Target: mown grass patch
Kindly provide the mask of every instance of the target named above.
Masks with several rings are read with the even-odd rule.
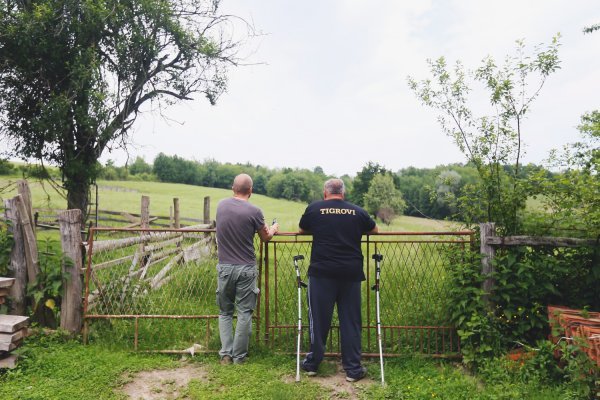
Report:
[[[380,373],[378,360],[364,360],[371,379],[354,385],[354,394],[338,393],[303,374],[300,384],[295,382],[295,357],[291,355],[277,355],[263,348],[253,348],[248,363],[241,365],[220,365],[215,353],[184,357],[208,373],[205,379],[193,379],[180,392],[180,398],[195,399],[304,399],[354,398],[367,399],[479,399],[483,400],[510,399],[575,399],[566,387],[530,380],[519,380],[505,373],[495,373],[492,379],[483,379],[467,374],[455,363],[422,358],[405,358],[385,359],[386,387],[379,385]],[[27,339],[21,351],[22,358],[17,369],[0,373],[0,399],[125,399],[120,389],[137,371],[159,369],[173,369],[183,365],[180,355],[164,355],[130,352],[99,345],[83,345],[76,341],[65,341],[54,335],[48,336],[42,335]],[[331,369],[339,360],[328,359],[319,373],[327,379],[336,373]]]

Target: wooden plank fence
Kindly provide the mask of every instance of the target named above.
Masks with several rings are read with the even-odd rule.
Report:
[[[533,247],[538,246],[571,247],[596,247],[600,246],[600,239],[586,239],[562,237],[515,236],[508,236],[504,237],[496,236],[496,232],[495,223],[482,223],[480,226],[480,252],[482,256],[482,275],[487,277],[483,283],[484,292],[489,294],[494,289],[494,282],[492,276],[495,271],[493,263],[497,247],[529,246]]]
[[[180,203],[178,198],[173,198],[173,205],[169,211],[169,215],[151,214],[148,215],[149,228],[177,228],[189,226],[197,226],[201,224],[207,225],[207,228],[214,227],[214,222],[210,218],[210,196],[204,197],[203,214],[202,218],[185,217],[180,214]],[[99,227],[140,228],[142,214],[115,210],[108,210],[98,209],[96,214],[96,210],[91,210],[87,220],[92,222],[94,226]],[[58,230],[58,214],[64,210],[60,209],[36,208],[33,212],[32,220],[35,221],[35,226],[41,229],[53,229]]]
[[[75,334],[80,332],[83,324],[83,252],[87,250],[88,245],[81,236],[86,233],[81,223],[81,210],[38,209],[33,211],[30,191],[26,180],[17,182],[18,196],[4,200],[4,218],[10,222],[8,226],[13,237],[13,246],[8,267],[11,276],[15,280],[8,294],[9,315],[25,315],[27,308],[26,288],[28,283],[36,281],[40,271],[36,232],[36,228],[59,230],[63,257],[61,270],[68,278],[63,283],[60,327]],[[203,219],[181,217],[179,199],[175,198],[168,216],[150,215],[150,198],[142,195],[140,213],[105,210],[98,210],[97,220],[103,223],[112,223],[111,227],[153,229],[167,228],[188,229],[210,229],[214,227],[214,221],[210,221],[210,198],[205,197]],[[139,245],[139,251],[133,256],[124,257],[120,260],[111,260],[109,264],[95,266],[99,269],[125,262],[130,262],[135,266],[142,262],[135,257],[147,256],[142,269],[134,271],[143,278],[150,266],[172,255],[173,251],[164,249],[186,233],[159,235],[155,239],[152,234],[143,234],[121,239],[107,240],[96,245],[112,249],[130,245],[134,243]],[[172,259],[174,264],[185,258],[195,257],[199,250],[197,246],[178,249],[179,254]],[[161,287],[171,266],[170,262],[152,282],[152,288]],[[206,236],[199,236],[199,244],[213,245],[204,241]],[[92,214],[90,220],[96,221],[96,215]]]

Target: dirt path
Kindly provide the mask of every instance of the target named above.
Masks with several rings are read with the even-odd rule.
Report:
[[[162,399],[175,399],[180,395],[181,389],[186,388],[191,379],[202,380],[207,380],[208,373],[203,368],[198,366],[187,365],[176,369],[143,371],[129,376],[131,381],[122,387],[121,391],[131,399],[155,400]]]
[[[371,378],[367,377],[355,383],[347,382],[345,373],[339,364],[340,363],[336,363],[336,371],[333,375],[309,377],[304,373],[300,379],[316,383],[331,391],[329,398],[332,399],[344,399],[357,400],[359,391],[361,387],[369,386],[375,383]],[[295,375],[286,378],[286,382],[291,384],[295,383]]]
[[[192,379],[203,381],[208,381],[208,372],[200,365],[185,365],[176,369],[143,371],[125,377],[128,382],[119,391],[133,400],[140,400],[177,399]],[[324,376],[309,377],[303,374],[302,379],[318,384],[330,391],[329,399],[345,399],[356,400],[361,387],[372,385],[376,382],[368,377],[356,383],[350,383],[345,380],[345,373],[337,362],[334,373]],[[295,384],[295,376],[288,376],[283,380],[291,385]]]

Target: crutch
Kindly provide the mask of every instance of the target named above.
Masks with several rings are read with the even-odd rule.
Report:
[[[296,276],[298,296],[298,334],[297,339],[296,376],[296,382],[300,382],[300,361],[301,339],[302,320],[301,313],[301,289],[308,286],[301,280],[300,275],[298,264],[298,260],[303,260],[305,256],[301,255],[297,255],[293,257],[293,260],[296,272]]]
[[[380,272],[381,274],[380,263],[384,257],[380,254],[375,253],[372,257],[376,262],[376,279],[374,284],[371,289],[376,291],[376,307],[377,329],[377,333],[379,349],[379,353],[381,373],[381,383],[383,387],[385,384],[384,371],[383,358],[382,343],[381,330],[380,307]]]

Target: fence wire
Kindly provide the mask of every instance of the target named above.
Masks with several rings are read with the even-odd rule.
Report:
[[[184,349],[196,344],[198,349],[213,349],[218,347],[218,328],[216,322],[218,311],[215,302],[216,278],[215,264],[216,250],[214,230],[158,230],[93,229],[86,272],[86,300],[84,304],[86,323],[86,337],[90,340],[104,339],[113,342],[123,342],[133,343],[136,349],[147,350],[160,348],[165,349]]]
[[[149,230],[116,229],[93,229],[88,247],[88,265],[86,269],[85,322],[84,339],[122,345],[139,350],[168,350],[217,351],[220,346],[218,330],[218,308],[215,301],[216,281],[216,249],[215,232],[211,229]],[[362,290],[363,353],[377,355],[375,292],[371,290],[375,277],[375,264],[371,257],[376,251],[384,256],[381,266],[381,318],[384,353],[389,356],[416,352],[437,356],[446,356],[460,353],[460,347],[455,331],[448,323],[448,279],[449,261],[445,255],[445,248],[459,246],[469,252],[471,232],[452,233],[388,233],[363,237],[366,280]],[[300,264],[301,275],[305,282],[313,237],[305,235],[285,234],[276,236],[268,245],[261,245],[256,236],[255,243],[260,274],[258,284],[262,293],[255,313],[253,332],[256,340],[279,352],[294,352],[297,333],[297,305],[298,299],[293,256],[300,254],[306,258]],[[309,344],[306,290],[302,290],[301,302],[303,315],[302,352],[308,351]],[[328,342],[328,354],[339,354],[339,325],[335,314]]]

